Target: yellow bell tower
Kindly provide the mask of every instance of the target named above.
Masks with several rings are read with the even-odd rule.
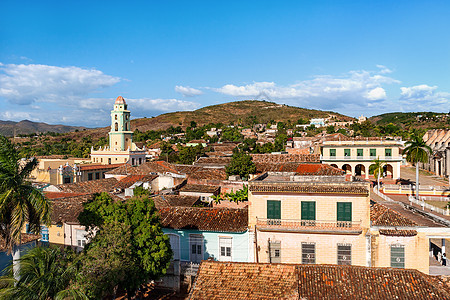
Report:
[[[115,151],[125,151],[132,148],[132,133],[130,126],[130,112],[127,108],[127,104],[122,96],[118,96],[114,104],[114,110],[111,111],[111,129],[109,133],[109,142],[110,150]]]

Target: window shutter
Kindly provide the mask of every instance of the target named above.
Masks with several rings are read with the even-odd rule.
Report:
[[[330,149],[330,156],[336,156],[336,149]]]
[[[350,202],[338,202],[337,205],[337,221],[352,221],[352,203]]]
[[[267,200],[267,218],[270,219],[281,219],[281,201],[275,200]]]
[[[317,204],[313,201],[302,201],[301,204],[301,219],[304,220],[314,220],[316,219],[315,214],[315,204]]]
[[[357,149],[357,155],[358,157],[362,157],[363,155],[363,149]]]

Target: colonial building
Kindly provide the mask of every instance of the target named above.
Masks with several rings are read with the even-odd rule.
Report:
[[[109,147],[101,148],[101,147],[97,150],[91,149],[91,159],[93,163],[108,164],[116,164],[127,163],[133,165],[139,165],[145,162],[145,158],[146,154],[145,149],[139,149],[132,141],[132,137],[133,133],[131,127],[130,111],[127,109],[127,105],[123,97],[119,96],[114,103],[114,108],[111,112],[111,129],[109,133]]]
[[[393,178],[396,179],[400,178],[400,168],[403,159],[400,153],[401,142],[394,140],[371,139],[360,139],[344,140],[334,141],[336,140],[324,141],[322,144],[322,150],[321,161],[330,165],[344,170],[349,174],[362,177],[368,179],[370,174],[369,169],[375,159],[379,159],[386,162],[383,172],[383,177]]]
[[[450,130],[438,129],[430,130],[426,132],[423,138],[427,145],[432,149],[432,153],[430,153],[428,163],[424,164],[423,168],[432,172],[436,175],[445,177],[449,177],[450,173]]]
[[[353,182],[345,181],[345,176],[300,176],[295,172],[268,172],[249,182],[249,226],[254,235],[255,245],[255,262],[284,263],[321,264],[355,265],[366,266],[370,260],[370,250],[366,235],[370,226],[369,182]]]

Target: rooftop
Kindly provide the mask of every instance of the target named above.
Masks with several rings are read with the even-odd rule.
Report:
[[[122,96],[118,96],[115,101],[115,104],[126,104],[126,103],[123,97]]]
[[[143,182],[150,182],[154,180],[154,179],[158,177],[158,175],[130,175],[120,180],[116,186],[117,187],[123,189],[129,188],[131,186],[135,183],[140,181]]]
[[[206,193],[213,193],[217,192],[220,188],[219,186],[206,185],[192,184],[187,184],[181,188],[180,191],[181,192],[187,192]]]
[[[57,185],[56,187],[60,189],[61,192],[76,193],[82,194],[83,193],[93,193],[110,192],[114,190],[118,183],[117,179],[113,178],[105,178],[107,179],[102,179],[82,182],[66,184]]]
[[[245,232],[248,228],[248,209],[216,208],[183,207],[177,207],[170,207],[160,208],[161,221],[162,227],[176,229],[196,229],[202,231],[227,232]]]
[[[101,170],[112,169],[114,169],[122,165],[123,164],[113,164],[109,165],[99,164],[82,164],[77,166],[80,168],[80,171]]]
[[[343,170],[333,167],[327,164],[313,163],[297,163],[293,162],[277,163],[266,163],[258,162],[254,164],[256,165],[257,173],[272,172],[294,172],[298,175],[344,175],[345,173]]]
[[[428,299],[450,299],[450,289],[440,278],[427,275],[416,270],[351,266],[323,265],[307,265],[221,262],[211,261],[203,261],[200,266],[194,286],[190,294],[190,299],[309,299]]]
[[[152,161],[150,162],[145,162],[144,164],[137,166],[132,166],[125,164],[117,168],[106,173],[112,175],[149,175],[153,173],[158,174],[171,173],[180,174],[176,169],[175,165],[162,161]]]
[[[258,163],[256,162],[263,163],[275,163],[296,162],[298,163],[303,162],[320,162],[320,155],[318,154],[249,154],[253,157],[253,162]]]
[[[158,209],[160,208],[174,206],[188,207],[192,207],[196,204],[198,204],[201,202],[199,196],[181,195],[159,195],[157,196],[152,198],[155,204],[155,205]]]
[[[26,244],[30,242],[38,240],[41,236],[39,235],[30,234],[26,233],[22,233],[20,237],[21,237],[21,244]],[[0,238],[0,251],[7,251],[8,249],[6,242],[1,236]]]

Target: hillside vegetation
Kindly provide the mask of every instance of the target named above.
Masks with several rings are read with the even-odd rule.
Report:
[[[49,132],[62,133],[72,132],[72,131],[85,129],[85,127],[77,126],[56,125],[52,125],[44,123],[33,122],[28,120],[23,120],[19,122],[9,121],[0,121],[0,134],[5,136],[24,135]]]
[[[425,130],[430,129],[446,129],[450,128],[450,119],[448,115],[444,113],[426,112],[410,112],[408,113],[395,112],[383,114],[369,118],[369,121],[374,124],[379,125],[384,125],[393,124],[402,128],[403,129],[408,129],[413,128]]]

